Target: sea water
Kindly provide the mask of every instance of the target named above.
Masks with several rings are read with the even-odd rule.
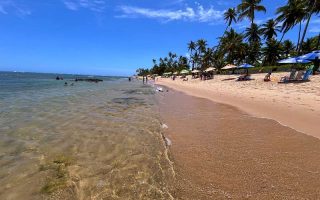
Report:
[[[171,199],[170,180],[174,174],[161,133],[161,123],[155,107],[154,89],[137,81],[129,82],[126,78],[112,77],[95,77],[105,81],[97,83],[72,81],[77,75],[61,75],[65,80],[55,80],[56,74],[18,73],[0,71],[0,199],[146,199]]]

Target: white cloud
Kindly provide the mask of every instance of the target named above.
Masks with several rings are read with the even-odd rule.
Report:
[[[309,22],[312,24],[320,24],[320,19],[318,18],[316,19],[314,19]]]
[[[88,9],[92,11],[98,12],[102,12],[106,7],[106,1],[104,0],[62,0],[65,5],[67,9],[71,10],[76,11],[80,9]]]
[[[196,8],[193,8],[188,6],[183,9],[172,10],[164,9],[153,9],[137,7],[129,6],[121,6],[119,7],[121,12],[123,14],[117,17],[129,18],[140,17],[144,17],[154,19],[159,19],[165,21],[183,20],[186,21],[207,22],[214,23],[221,22],[222,18],[223,20],[223,15],[224,11],[216,10],[212,7],[206,8],[199,4],[198,3]]]
[[[10,0],[0,0],[0,14],[6,14],[13,13],[21,17],[32,14],[31,13],[31,11],[27,8],[20,4],[16,1]]]
[[[309,30],[310,33],[320,33],[320,27],[316,26],[315,27],[311,27]]]

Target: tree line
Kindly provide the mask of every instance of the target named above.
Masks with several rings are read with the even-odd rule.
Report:
[[[180,71],[184,69],[195,69],[204,70],[209,67],[214,67],[220,69],[227,64],[232,64],[239,65],[243,63],[249,63],[255,66],[271,66],[276,65],[278,60],[311,52],[319,47],[320,34],[317,36],[305,39],[310,23],[312,16],[319,16],[320,8],[320,0],[288,0],[286,4],[278,8],[274,19],[270,19],[260,25],[254,22],[257,11],[266,13],[267,9],[262,3],[262,0],[242,0],[238,7],[228,8],[224,14],[224,19],[226,24],[226,28],[221,37],[217,38],[219,43],[215,46],[209,47],[205,39],[200,39],[196,41],[190,41],[188,44],[189,57],[183,56],[179,56],[175,53],[169,52],[165,58],[153,59],[153,65],[150,69],[146,68],[138,68],[137,75],[157,74],[161,75],[166,72],[173,72]],[[296,42],[289,40],[283,40],[286,34],[296,26],[298,27]],[[232,27],[246,19],[250,21],[249,26],[242,32],[238,32]]]

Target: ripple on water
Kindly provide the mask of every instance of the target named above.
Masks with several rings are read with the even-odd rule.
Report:
[[[100,199],[167,199],[171,199],[169,182],[173,177],[172,167],[167,155],[157,114],[153,111],[154,100],[152,88],[135,83],[129,84],[123,81],[117,81],[98,84],[77,84],[72,88],[58,85],[49,89],[38,91],[21,91],[0,101],[5,108],[0,110],[7,115],[1,115],[0,122],[0,184],[4,186],[0,188],[0,199]]]

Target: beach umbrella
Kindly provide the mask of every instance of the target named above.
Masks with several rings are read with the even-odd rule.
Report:
[[[245,69],[246,69],[246,73],[248,74],[249,72],[249,68],[251,68],[255,67],[249,64],[245,63],[241,65],[236,68]]]
[[[232,69],[237,68],[237,66],[230,64],[227,65],[222,68],[222,69],[226,70],[227,69]]]
[[[212,67],[210,67],[206,69],[205,72],[208,72],[216,70],[216,68]]]
[[[304,63],[308,63],[311,61],[304,59],[303,59],[300,57],[302,56],[298,57],[289,58],[278,61],[278,63],[283,64],[295,64],[299,63],[304,64]]]
[[[255,67],[249,64],[245,63],[246,64],[243,64],[237,67],[238,68],[245,68],[248,69],[246,68],[251,68]]]
[[[165,72],[167,73],[163,73],[163,75],[168,76],[169,76],[173,73],[171,72]]]
[[[200,73],[200,70],[193,70],[192,73]]]
[[[312,52],[298,57],[298,59],[305,60],[313,61],[316,60],[317,57],[320,61],[320,50],[317,50]]]
[[[172,73],[175,75],[176,75],[179,73],[177,72]]]
[[[188,74],[189,72],[189,71],[184,69],[184,70],[181,71],[180,74]]]

